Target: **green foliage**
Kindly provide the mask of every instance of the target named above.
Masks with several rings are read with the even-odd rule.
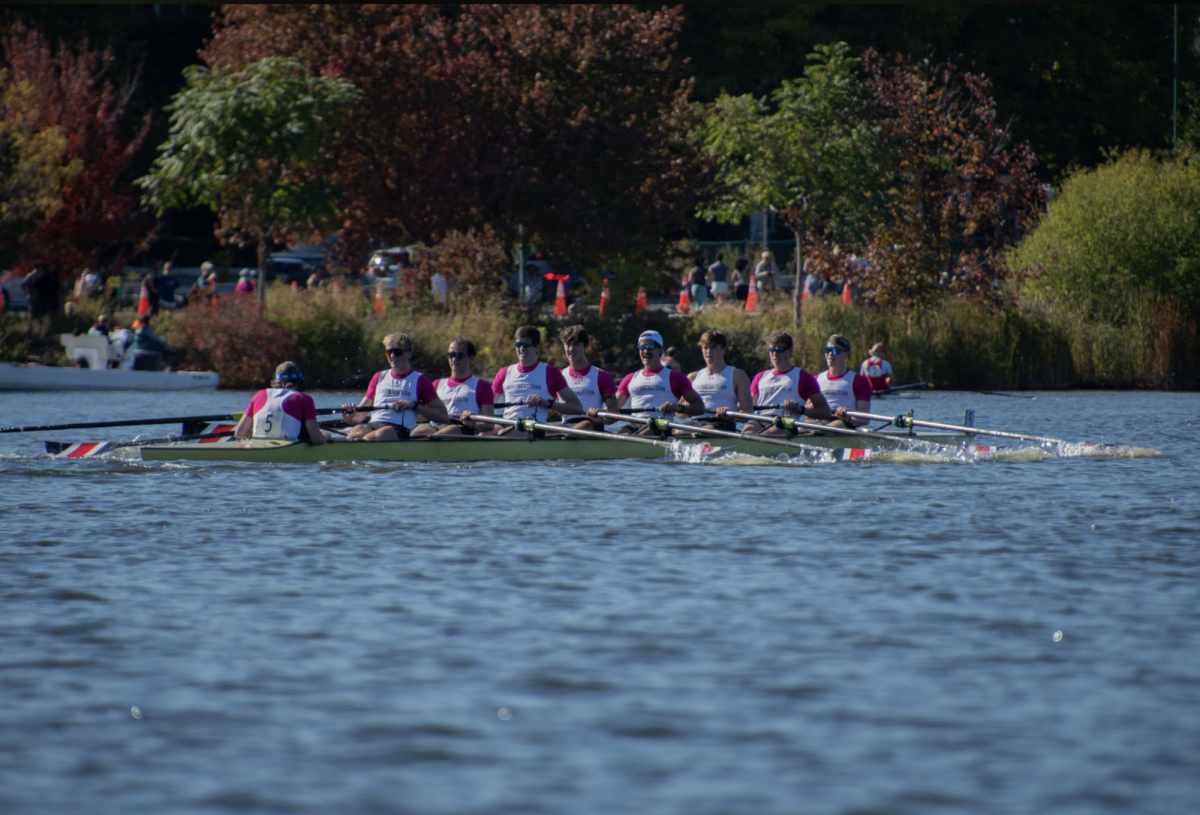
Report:
[[[868,99],[853,75],[860,61],[848,56],[846,43],[817,46],[801,79],[784,81],[771,95],[774,112],[765,99],[721,94],[701,124],[699,136],[716,176],[711,195],[698,206],[697,214],[710,220],[736,222],[768,206],[787,211],[788,222],[799,227],[804,210],[824,219],[830,230],[860,233],[877,213],[868,204],[882,201],[878,193],[880,154],[879,129],[869,114]]]
[[[347,110],[361,94],[349,83],[337,77],[309,76],[299,62],[293,59],[265,58],[235,73],[216,65],[212,70],[197,65],[186,68],[187,85],[166,108],[171,112],[171,130],[150,173],[136,183],[147,191],[143,199],[162,213],[165,209],[207,206],[221,215],[222,236],[239,241],[253,240],[259,243],[260,266],[265,267],[268,240],[285,241],[303,233],[320,232],[336,220],[339,192],[324,175],[327,143]]]
[[[1007,258],[1011,267],[1030,275],[1025,288],[1030,294],[1081,311],[1089,320],[1122,324],[1129,322],[1143,295],[1177,300],[1195,319],[1200,317],[1200,169],[1193,163],[1158,159],[1145,152],[1134,151],[1115,157],[1099,168],[1077,172],[1066,180],[1043,220]]]

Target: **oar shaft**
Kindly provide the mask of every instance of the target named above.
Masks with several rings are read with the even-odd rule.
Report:
[[[566,427],[554,424],[533,422],[529,424],[535,429],[583,438],[601,439],[608,441],[615,440],[654,445],[660,447],[668,447],[669,444],[659,441],[642,437],[620,436],[616,434],[598,432]],[[513,427],[523,424],[523,420],[516,420],[472,414],[469,418],[475,421]]]
[[[705,428],[695,425],[667,422],[666,427],[684,432],[705,436],[709,436],[733,439],[743,442],[764,442],[769,444],[803,450],[812,450],[811,446],[761,435],[751,435]],[[654,420],[641,417],[625,417],[603,412],[598,412],[598,416],[602,418],[612,418],[647,425]]]
[[[226,414],[185,417],[170,417],[101,422],[77,423],[70,423],[54,425],[11,427],[0,428],[0,433],[30,432],[75,429],[83,429],[181,423],[194,422],[205,422],[229,420],[232,414]]]
[[[837,435],[850,436],[895,442],[900,442],[904,440],[869,431],[844,428],[837,428],[793,419],[792,423],[794,427],[819,433]],[[724,415],[745,421],[753,421],[771,424],[776,417],[727,411]],[[759,439],[762,434],[755,434],[754,438]]]
[[[848,415],[856,417],[888,422],[898,427],[914,426],[973,434],[1057,444],[1064,444],[1063,440],[1026,434],[989,430],[985,429],[912,419],[908,416],[899,416],[891,417],[877,414],[847,411]]]

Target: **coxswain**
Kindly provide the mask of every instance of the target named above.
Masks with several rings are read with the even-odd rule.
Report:
[[[744,371],[726,364],[725,357],[728,346],[727,338],[720,330],[710,329],[702,335],[699,342],[706,367],[688,375],[694,390],[700,396],[707,411],[694,421],[702,427],[736,433],[736,423],[730,419],[718,418],[716,411],[723,409],[748,413],[754,410],[750,379]]]
[[[471,374],[472,365],[476,355],[476,347],[472,341],[462,336],[456,336],[447,343],[447,356],[451,372],[448,378],[435,380],[433,384],[439,399],[443,402],[450,418],[458,417],[458,422],[448,424],[433,422],[437,435],[473,435],[490,430],[492,426],[478,425],[467,417],[471,414],[493,416],[494,395],[489,382]]]
[[[818,386],[833,412],[833,417],[829,424],[834,427],[857,427],[867,424],[869,420],[854,418],[846,415],[847,411],[869,412],[872,391],[870,382],[866,376],[857,375],[848,368],[851,349],[850,341],[842,335],[834,334],[829,337],[824,350],[828,370],[821,372],[816,378]]]
[[[693,388],[692,382],[681,372],[662,366],[663,342],[658,331],[644,331],[639,335],[637,348],[644,368],[626,376],[618,387],[617,396],[618,407],[623,408],[629,403],[633,416],[652,418],[660,415],[669,416],[681,413],[687,416],[698,416],[705,412],[703,401]],[[644,427],[640,430],[626,424],[619,430],[618,434],[627,435],[636,432],[641,436],[655,432],[651,427]],[[594,420],[598,418],[596,407],[588,410],[588,415]]]
[[[534,326],[521,326],[515,331],[514,342],[519,362],[501,369],[494,378],[492,388],[494,394],[503,394],[505,406],[504,419],[533,419],[538,422],[545,422],[551,408],[563,415],[578,415],[584,411],[577,395],[572,391],[560,370],[539,360],[541,332]],[[493,433],[512,437],[527,437],[529,433],[510,426],[499,428]],[[534,431],[535,437],[542,437],[542,431]]]
[[[132,325],[133,335],[128,350],[133,352],[133,369],[154,371],[169,370],[171,350],[167,341],[156,334],[150,326],[151,317],[148,313],[137,318]]]
[[[568,363],[561,371],[571,390],[578,397],[584,411],[592,407],[615,414],[619,409],[617,402],[615,381],[609,373],[592,365],[588,360],[586,352],[590,339],[586,329],[580,325],[566,327],[559,335]],[[563,415],[564,426],[586,430],[603,431],[604,425],[615,420],[593,419],[582,413]]]
[[[778,416],[792,415],[818,421],[827,420],[831,417],[830,409],[814,377],[807,371],[792,364],[793,340],[788,332],[779,331],[767,336],[768,353],[772,367],[757,374],[751,383],[750,390],[752,399],[763,407],[756,410],[757,415]],[[743,432],[749,434],[786,435],[790,430],[761,422],[750,421],[743,428]],[[724,410],[717,410],[717,417],[721,416]]]
[[[392,367],[374,375],[362,400],[358,405],[350,404],[343,405],[343,419],[353,426],[346,435],[351,440],[392,441],[406,439],[413,435],[428,435],[437,431],[433,426],[421,419],[450,423],[445,407],[429,379],[412,369],[410,363],[414,347],[411,339],[406,333],[394,333],[386,336],[383,341],[386,356]]]
[[[886,358],[886,349],[882,343],[876,343],[870,350],[870,357],[861,363],[860,374],[868,378],[874,393],[885,393],[891,391],[892,379],[892,368]]]
[[[241,439],[249,438],[294,441],[306,441],[318,446],[332,440],[319,424],[313,399],[305,393],[304,377],[299,367],[293,362],[287,361],[278,366],[269,387],[255,394],[235,429],[234,436]]]

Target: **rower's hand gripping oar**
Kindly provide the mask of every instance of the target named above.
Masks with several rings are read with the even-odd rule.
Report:
[[[723,415],[746,421],[753,421],[770,425],[791,431],[800,430],[812,431],[816,433],[850,436],[893,442],[902,442],[906,439],[886,435],[867,430],[832,427],[825,425],[801,421],[787,416],[763,416],[755,414],[749,414],[726,410]],[[750,437],[758,441],[765,437],[760,434],[754,434]]]
[[[935,429],[961,432],[967,434],[983,435],[1055,444],[1068,444],[1064,440],[1025,434],[989,430],[978,428],[918,420],[914,419],[911,413],[899,415],[892,417],[869,413],[847,411],[847,415],[855,417],[887,422],[899,428],[925,427]]]

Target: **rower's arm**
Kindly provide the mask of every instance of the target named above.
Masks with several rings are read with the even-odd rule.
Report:
[[[620,409],[620,404],[617,397],[613,395],[604,397],[604,403],[606,412],[613,413],[618,413]],[[618,420],[610,419],[603,420],[604,424],[613,424]]]
[[[450,418],[446,408],[443,402],[440,398],[436,398],[426,405],[415,405],[415,412],[424,418],[443,424],[450,424]]]
[[[832,418],[832,414],[827,401],[823,394],[817,393],[807,400],[805,408],[805,416],[809,418],[821,421],[827,421]]]
[[[314,418],[305,420],[305,426],[308,436],[308,441],[314,445],[320,445],[326,443],[328,440],[325,435],[318,420]]]
[[[738,406],[738,411],[744,413],[752,413],[754,405],[752,396],[750,390],[750,380],[747,374],[741,369],[736,369],[733,375],[733,384]]]
[[[560,390],[555,400],[551,404],[559,403],[565,408],[558,411],[563,415],[579,414],[584,413],[584,409],[578,396],[568,387]]]
[[[690,389],[680,397],[679,402],[681,408],[680,412],[689,416],[696,416],[701,415],[707,411],[700,396],[694,389]]]
[[[246,439],[250,438],[252,434],[253,420],[251,413],[245,412],[239,421],[234,431],[235,438],[239,438]]]
[[[856,411],[860,413],[870,413],[870,401],[856,400]],[[871,420],[855,417],[848,417],[853,427],[861,427],[869,424]]]

